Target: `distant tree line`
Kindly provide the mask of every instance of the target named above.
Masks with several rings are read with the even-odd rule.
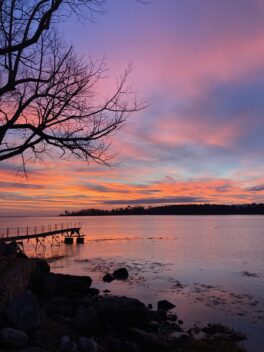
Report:
[[[74,211],[70,212],[66,210],[64,214],[61,214],[61,216],[101,216],[124,215],[264,215],[264,204],[262,203],[259,204],[253,203],[251,204],[231,205],[209,204],[178,204],[158,206],[152,206],[148,207],[138,206],[132,207],[128,206],[124,208],[116,208],[109,210],[90,208],[92,209],[85,209],[78,211]]]

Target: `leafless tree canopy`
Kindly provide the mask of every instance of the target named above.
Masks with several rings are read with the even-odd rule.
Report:
[[[109,157],[107,150],[111,133],[121,126],[128,113],[141,109],[143,106],[137,103],[134,95],[125,84],[129,70],[128,68],[120,78],[115,91],[112,96],[99,103],[95,92],[96,85],[104,70],[103,64],[95,64],[92,60],[85,62],[75,54],[72,47],[67,47],[56,31],[56,23],[63,18],[64,14],[71,12],[87,11],[91,12],[100,10],[101,0],[0,0],[0,161],[19,155],[24,159],[25,155],[39,157],[47,153],[56,151],[60,157],[74,157],[87,161],[94,160],[98,162],[109,163]]]

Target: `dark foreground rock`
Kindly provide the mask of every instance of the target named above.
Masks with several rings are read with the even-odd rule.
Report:
[[[172,346],[169,342],[160,338],[155,334],[146,332],[146,331],[135,328],[130,328],[129,332],[130,332],[131,336],[135,342],[137,342],[141,348],[144,352],[168,352],[171,350]]]
[[[113,278],[117,280],[126,280],[128,278],[129,274],[126,268],[122,268],[115,270],[113,273]]]
[[[78,347],[80,352],[97,352],[98,348],[98,344],[95,341],[93,337],[89,337],[89,338],[82,336],[78,339]]]
[[[80,307],[79,310],[72,320],[73,325],[77,332],[78,332],[85,335],[91,335],[97,331],[99,324],[99,320],[97,312],[95,308],[96,307],[91,306],[86,308]]]
[[[169,310],[175,308],[175,305],[170,302],[166,300],[160,300],[162,301],[158,301],[158,305],[157,303],[158,309],[163,310]]]
[[[43,319],[39,303],[37,297],[32,294],[32,293],[28,291],[19,295],[9,302],[3,312],[3,315],[7,322],[9,326],[27,332],[40,327]]]
[[[0,339],[1,343],[5,348],[12,349],[20,349],[26,347],[27,344],[29,339],[28,335],[24,332],[13,328],[8,327],[3,329],[0,332]]]
[[[24,259],[19,258],[19,262],[22,273],[19,272],[17,261],[11,267],[11,274],[15,272],[18,282],[14,281],[6,268],[5,262],[0,263],[0,282],[1,280],[1,270],[6,273],[5,280],[9,292],[2,301],[2,319],[0,323],[0,352],[4,351],[37,352],[155,352],[224,352],[228,351],[237,352],[243,352],[236,344],[233,332],[220,327],[208,326],[204,333],[209,336],[201,340],[194,339],[191,331],[185,332],[176,316],[166,313],[174,305],[167,301],[160,301],[158,310],[149,309],[138,299],[108,295],[100,296],[99,290],[90,287],[92,282],[91,278],[82,276],[75,276],[50,273],[49,267],[44,261]],[[8,286],[8,277],[13,285]],[[212,342],[212,338],[218,341]],[[3,288],[1,293],[5,293]]]
[[[104,296],[98,304],[98,311],[100,319],[103,323],[108,323],[118,326],[145,326],[149,321],[149,312],[145,305],[137,299],[125,297],[111,296]]]
[[[62,274],[48,273],[44,271],[37,271],[39,272],[37,274],[32,281],[31,286],[32,291],[39,295],[41,297],[46,298],[55,296],[63,294],[70,295],[74,292],[78,291],[78,293],[85,295],[89,290],[92,283],[92,279],[88,276],[78,276]],[[41,265],[41,270],[43,266]]]
[[[114,280],[114,277],[109,273],[105,274],[103,277],[103,281],[106,282],[110,283],[111,282]]]

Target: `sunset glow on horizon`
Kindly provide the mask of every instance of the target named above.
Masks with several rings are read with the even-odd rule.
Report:
[[[264,2],[260,0],[191,0],[187,2],[152,0],[147,6],[131,0],[106,1],[105,13],[97,15],[94,23],[69,19],[59,28],[68,42],[73,44],[76,51],[85,58],[90,55],[97,59],[104,57],[109,68],[107,76],[100,85],[100,95],[109,93],[115,78],[119,76],[131,61],[134,68],[129,77],[129,81],[141,100],[148,102],[148,107],[141,111],[131,114],[122,128],[113,135],[111,150],[116,155],[114,168],[93,164],[87,165],[77,160],[58,160],[55,156],[29,164],[27,177],[20,171],[21,159],[15,158],[0,163],[0,215],[57,215],[63,212],[89,208],[112,208],[130,205],[151,205],[177,203],[219,203],[224,204],[259,203],[264,202],[264,137]]]

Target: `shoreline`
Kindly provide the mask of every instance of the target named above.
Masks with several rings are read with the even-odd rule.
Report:
[[[10,315],[5,312],[22,309],[30,311],[29,306],[34,306],[31,320],[34,324],[29,329],[27,325],[30,318],[24,319],[25,328],[20,330],[28,336],[27,344],[21,349],[31,347],[48,351],[58,350],[63,352],[80,351],[124,352],[167,351],[190,351],[195,347],[197,351],[202,351],[206,347],[210,351],[245,351],[236,343],[245,337],[218,324],[202,328],[194,327],[185,331],[181,319],[174,314],[169,313],[170,309],[163,309],[153,310],[152,307],[147,307],[139,300],[127,297],[113,296],[106,293],[102,296],[96,288],[91,287],[92,279],[87,276],[68,275],[51,273],[49,265],[45,260],[20,258],[14,258],[13,267],[17,260],[19,264],[17,275],[22,275],[21,262],[32,273],[24,278],[23,287],[8,303],[3,311],[2,327],[1,333],[3,345],[3,330],[7,327],[3,322],[7,321],[10,327]],[[23,322],[19,325],[17,319],[13,320],[13,328],[23,327]],[[17,301],[25,304],[18,308]],[[221,344],[223,349],[218,349]],[[19,317],[23,316],[20,311]]]

